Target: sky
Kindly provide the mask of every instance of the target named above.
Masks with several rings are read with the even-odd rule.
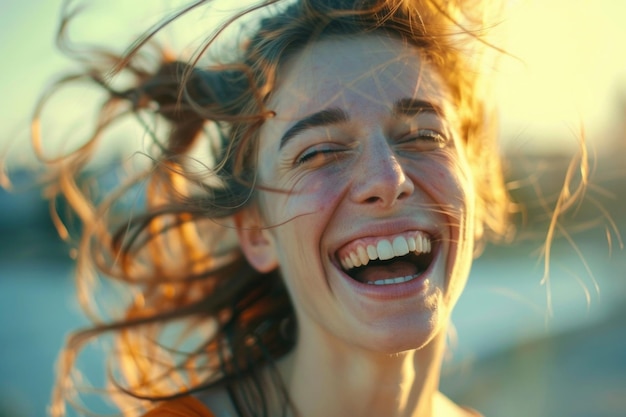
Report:
[[[613,0],[509,0],[498,41],[514,58],[501,57],[495,79],[500,118],[502,145],[505,150],[513,152],[558,152],[577,148],[577,133],[584,124],[589,143],[601,150],[606,145],[611,127],[620,120],[617,103],[626,96],[626,54],[622,51],[626,36],[626,2]],[[62,0],[17,0],[0,2],[0,50],[3,62],[0,78],[0,153],[15,155],[16,163],[29,160],[30,152],[26,150],[29,137],[29,123],[35,103],[44,88],[72,64],[55,49],[54,41]],[[87,12],[90,18],[72,32],[76,38],[106,41],[121,48],[132,40],[132,35],[164,16],[164,10],[172,10],[181,0],[155,0],[136,2],[116,0],[94,0]],[[169,34],[181,44],[198,39],[213,27],[205,14],[185,24],[191,31],[185,35]],[[70,106],[54,114],[60,121],[74,110]],[[54,147],[61,138],[54,138],[49,146]]]
[[[510,2],[506,20],[507,30],[505,48],[521,60],[503,59],[497,79],[497,94],[502,116],[503,139],[511,150],[526,146],[540,150],[553,151],[576,148],[575,132],[583,125],[591,143],[600,150],[610,139],[612,126],[619,124],[626,116],[619,104],[626,94],[626,54],[623,46],[626,39],[626,2],[611,0],[521,0]],[[515,139],[523,134],[534,137],[533,141],[517,143]]]

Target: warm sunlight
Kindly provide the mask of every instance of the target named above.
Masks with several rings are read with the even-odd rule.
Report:
[[[626,28],[620,18],[626,15],[626,3],[608,0],[510,0],[501,29],[506,38],[500,42],[516,59],[505,57],[500,60],[497,94],[501,110],[502,140],[507,150],[521,152],[572,150],[577,146],[576,137],[583,121],[589,142],[601,150],[604,135],[619,119],[617,105],[626,88],[626,55],[615,50],[618,39],[626,39]],[[35,101],[44,86],[68,65],[54,49],[52,38],[56,28],[61,1],[47,1],[43,6],[36,0],[12,3],[0,16],[0,38],[5,39],[19,39],[20,42],[8,43],[3,55],[6,61],[13,63],[0,73],[1,84],[14,87],[5,90],[0,103],[0,151],[5,153],[9,140],[13,139],[12,150],[20,149],[18,160],[27,160],[27,152],[21,152],[28,141],[28,121]],[[86,11],[93,17],[73,32],[75,38],[110,42],[115,46],[125,45],[134,31],[159,20],[167,13],[138,3],[117,5],[121,8],[112,8],[108,2],[94,2]],[[215,14],[204,11],[193,15],[183,27],[192,29],[187,34],[168,32],[180,46],[188,42],[197,45],[215,20]],[[106,34],[111,30],[110,21],[117,21],[124,32],[112,39]],[[160,1],[164,10],[173,10],[176,5],[187,3],[179,0]],[[217,9],[232,9],[228,1],[218,1]],[[31,6],[36,3],[40,14],[30,14]],[[54,118],[63,123],[63,111]]]
[[[590,142],[599,147],[610,124],[618,120],[616,105],[620,96],[626,93],[626,55],[615,50],[616,40],[626,38],[622,17],[626,16],[626,3],[610,1],[559,0],[528,0],[510,2],[505,25],[507,37],[504,47],[521,61],[505,58],[501,60],[498,94],[502,117],[504,142],[513,150],[522,151],[527,147],[550,151],[556,151],[577,146],[575,138],[583,121]]]
[[[0,277],[0,417],[103,415],[138,415],[175,393],[201,415],[232,415],[381,416],[626,416],[626,55],[626,0],[0,0]],[[208,49],[203,48],[222,22],[241,10],[268,3],[300,6],[237,22]],[[455,27],[449,17],[463,6],[475,18],[503,3],[503,13],[492,26]],[[162,59],[188,61],[200,57],[181,90],[180,63]],[[56,39],[62,16],[72,16],[63,43]],[[429,18],[433,2],[445,13],[424,27],[419,18]],[[321,33],[338,33],[336,40],[306,43]],[[382,29],[407,41],[362,34]],[[412,4],[423,15],[400,14],[403,2]],[[212,59],[231,64],[223,71],[205,65]],[[484,44],[458,41],[450,50],[445,40],[488,40]],[[415,54],[408,44],[423,45],[424,56]],[[139,42],[145,33],[157,33],[148,43]],[[251,38],[244,50],[232,46]],[[119,57],[140,50],[127,61]],[[176,15],[194,3],[192,12]]]

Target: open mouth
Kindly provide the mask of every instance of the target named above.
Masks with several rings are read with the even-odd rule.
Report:
[[[359,282],[374,285],[387,285],[400,284],[415,279],[428,269],[433,260],[432,242],[429,236],[421,232],[412,232],[395,236],[391,238],[382,238],[365,243],[360,242],[340,252],[338,256],[343,270],[348,276]]]

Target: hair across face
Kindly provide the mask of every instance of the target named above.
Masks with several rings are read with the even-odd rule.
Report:
[[[143,121],[144,111],[168,121],[167,140],[155,139],[154,163],[129,188],[147,178],[144,213],[118,223],[102,216],[120,197],[115,195],[90,211],[90,195],[77,195],[77,179],[63,190],[86,226],[79,250],[79,273],[108,275],[137,293],[116,321],[77,333],[67,344],[54,402],[57,406],[72,395],[71,372],[76,352],[91,338],[112,331],[119,337],[112,363],[122,370],[121,386],[143,397],[175,395],[180,375],[192,382],[192,391],[219,383],[235,385],[240,377],[287,353],[294,345],[291,329],[296,309],[300,337],[311,341],[323,333],[368,349],[394,353],[426,344],[447,318],[466,280],[475,236],[504,236],[508,207],[487,100],[479,86],[479,75],[458,39],[479,39],[462,25],[457,2],[398,0],[302,0],[274,2],[228,61],[210,67],[164,58],[157,70],[147,65],[144,42],[128,57],[120,57],[112,63],[136,84],[119,91],[109,84],[110,67],[87,67],[86,75],[111,95],[92,141],[124,111]],[[175,328],[183,320],[186,336],[203,324],[213,329],[193,352],[179,362],[164,343],[170,323]],[[190,150],[208,136],[216,164],[199,161],[204,170],[200,176],[186,169]],[[93,147],[86,147],[64,160],[63,177],[78,176]],[[147,345],[169,358],[158,367],[151,360],[135,361],[128,358],[148,357]],[[245,260],[230,234],[232,216],[239,223]],[[387,265],[368,261],[388,256],[390,245],[394,254]],[[400,278],[404,285],[379,285],[375,282]],[[405,247],[417,253],[401,259]],[[401,300],[389,308],[388,297]],[[103,62],[111,62],[111,56],[103,52]],[[92,282],[83,279],[83,290]]]
[[[467,55],[471,50],[463,42],[481,43],[479,39],[464,31],[462,24],[454,19],[465,16],[454,7],[443,5],[435,1],[325,1],[317,2],[304,0],[289,6],[275,15],[262,21],[260,30],[251,39],[244,53],[244,60],[254,94],[247,95],[242,107],[244,114],[258,116],[255,122],[235,122],[231,137],[229,158],[234,176],[249,184],[253,182],[257,171],[255,156],[260,132],[264,124],[273,117],[274,111],[268,103],[282,83],[283,68],[298,54],[312,45],[330,38],[367,36],[373,32],[419,48],[423,57],[438,74],[449,93],[449,105],[454,108],[460,138],[465,144],[465,151],[473,174],[477,196],[476,213],[477,225],[476,232],[477,238],[485,236],[496,240],[506,236],[508,228],[507,216],[510,208],[501,173],[500,160],[497,148],[492,108],[482,84],[485,74],[471,63],[472,57]]]
[[[425,345],[447,321],[451,310],[464,285],[472,258],[474,202],[473,182],[448,89],[436,70],[424,60],[418,48],[386,35],[374,35],[333,37],[312,44],[293,56],[280,72],[278,86],[268,104],[276,114],[261,128],[257,182],[262,186],[258,198],[264,230],[264,251],[258,251],[259,242],[242,241],[252,265],[273,259],[286,283],[297,312],[301,343],[315,344],[322,333],[369,350],[393,353]],[[367,266],[351,265],[344,259],[369,249],[372,260]],[[416,250],[407,249],[415,237],[422,240]],[[395,244],[395,257],[382,252]],[[380,281],[401,280],[384,286]]]

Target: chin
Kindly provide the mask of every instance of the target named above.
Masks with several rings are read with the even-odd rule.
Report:
[[[427,314],[420,314],[420,317],[413,317],[405,318],[391,322],[387,320],[372,324],[366,333],[367,335],[361,344],[364,349],[383,354],[397,354],[409,351],[420,350],[426,348],[441,334],[445,331],[445,324],[440,320],[438,312],[434,312],[428,317],[423,317]]]

